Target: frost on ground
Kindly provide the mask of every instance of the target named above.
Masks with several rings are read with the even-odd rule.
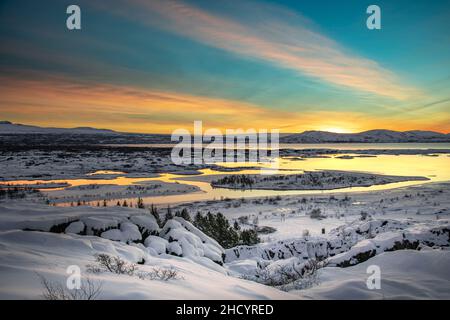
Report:
[[[306,235],[279,239],[252,246],[240,246],[225,250],[217,242],[180,217],[175,217],[160,226],[148,210],[123,207],[92,207],[88,206],[56,207],[39,204],[29,199],[0,201],[0,297],[8,299],[23,298],[43,298],[42,278],[46,279],[51,283],[64,284],[68,275],[65,270],[71,265],[78,265],[89,281],[102,286],[97,299],[279,299],[326,298],[450,298],[450,250],[450,224],[446,214],[398,218],[388,217],[382,214],[362,219],[358,214],[322,235]],[[116,273],[103,270],[98,264],[98,255],[105,255],[129,265],[133,272]],[[367,265],[379,264],[382,274],[382,291],[367,290]],[[278,206],[294,202],[292,196],[285,201],[279,200]],[[168,279],[158,275],[172,273],[176,275]],[[415,206],[426,212],[427,202],[423,200],[423,207]]]

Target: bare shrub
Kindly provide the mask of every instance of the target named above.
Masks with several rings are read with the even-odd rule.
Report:
[[[123,274],[131,276],[136,276],[143,280],[159,280],[166,281],[174,279],[180,279],[178,272],[174,269],[154,268],[150,271],[145,271],[139,270],[136,264],[129,263],[118,257],[111,256],[106,254],[95,254],[97,265],[87,265],[87,271],[93,273],[111,272],[117,274]]]
[[[88,265],[87,268],[88,272],[95,273],[100,273],[105,271],[114,273],[118,274],[122,274],[133,275],[137,269],[136,265],[132,263],[129,263],[122,259],[118,257],[114,257],[106,254],[95,254],[96,261],[99,265]]]
[[[81,281],[81,285],[79,289],[68,289],[67,286],[55,281],[51,281],[38,273],[40,280],[43,287],[43,291],[42,295],[45,300],[95,300],[101,292],[102,288],[102,282],[97,282],[88,277]]]
[[[157,268],[153,268],[152,271],[148,272],[142,271],[137,272],[137,275],[140,279],[145,280],[157,280],[168,281],[173,279],[175,280],[180,278],[178,275],[178,271],[172,268],[170,269]]]

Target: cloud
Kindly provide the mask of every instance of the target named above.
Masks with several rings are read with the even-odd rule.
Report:
[[[51,76],[47,75],[40,78],[30,78],[14,77],[10,75],[0,77],[0,115],[14,115],[18,118],[31,118],[41,123],[47,121],[69,126],[87,122],[96,125],[137,132],[169,132],[181,126],[191,125],[194,120],[203,120],[211,127],[227,128],[237,126],[246,126],[250,123],[257,128],[265,128],[269,125],[275,125],[285,117],[289,119],[289,113],[281,112],[274,113],[258,106],[238,101],[198,96],[182,93],[92,82],[82,82],[60,76]],[[271,119],[279,119],[274,122],[267,121]]]
[[[0,118],[17,122],[23,122],[37,125],[70,127],[81,126],[101,127],[130,132],[170,133],[177,128],[191,128],[194,120],[202,120],[205,128],[234,129],[238,128],[249,129],[279,129],[283,132],[296,132],[306,130],[322,130],[328,128],[335,128],[354,132],[377,128],[392,128],[403,130],[432,127],[434,123],[426,119],[399,120],[393,117],[369,117],[362,112],[312,111],[307,112],[289,111],[267,109],[257,105],[240,101],[194,95],[184,93],[102,83],[82,81],[57,75],[41,75],[38,77],[29,77],[5,75],[0,76]],[[448,123],[441,123],[439,129],[448,131]],[[444,119],[442,114],[440,120]]]
[[[209,12],[197,7],[179,1],[167,0],[131,0],[122,5],[121,10],[108,8],[114,13],[125,15],[131,19],[135,19],[147,25],[155,26],[182,35],[211,46],[219,48],[238,55],[266,61],[278,66],[296,71],[300,73],[323,81],[327,83],[359,91],[400,100],[404,100],[419,94],[418,90],[401,83],[395,74],[373,61],[348,52],[334,41],[316,30],[308,20],[298,14],[279,7],[260,3],[254,5],[248,2],[236,4],[236,11],[241,7],[245,14],[241,12],[238,19]]]

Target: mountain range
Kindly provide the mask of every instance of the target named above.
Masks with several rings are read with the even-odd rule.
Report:
[[[421,130],[405,131],[404,132],[381,129],[371,130],[358,133],[339,133],[320,131],[306,131],[302,133],[290,134],[280,138],[280,141],[284,143],[385,143],[408,142],[450,142],[450,134],[446,134],[432,131],[419,131]]]
[[[358,133],[339,133],[323,131],[307,131],[300,133],[289,133],[280,135],[280,142],[283,143],[395,143],[418,142],[450,142],[450,134],[446,134],[432,131],[422,131],[418,130],[408,131],[397,131],[381,129],[371,130]],[[123,133],[108,129],[100,129],[88,127],[65,128],[43,127],[13,123],[9,121],[0,121],[0,135],[33,134],[31,135],[52,134],[89,135],[120,136],[148,137],[158,136],[159,142],[163,136],[167,136],[167,142],[170,142],[170,135],[140,134]],[[148,139],[144,139],[148,143]]]
[[[107,129],[99,129],[88,127],[65,128],[43,127],[28,125],[20,124],[16,124],[9,121],[0,121],[0,134],[61,134],[65,133],[70,134],[121,134],[115,131]]]

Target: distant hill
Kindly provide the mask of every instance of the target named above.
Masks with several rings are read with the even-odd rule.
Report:
[[[450,142],[450,134],[446,134],[430,131],[421,131],[417,130],[404,132],[379,129],[356,133],[338,133],[322,131],[306,131],[302,133],[285,133],[280,135],[280,143],[393,143],[418,142]],[[61,135],[60,140],[72,135],[82,135],[89,136],[103,143],[110,143],[114,144],[125,143],[133,144],[152,143],[172,143],[168,134],[147,134],[127,133],[119,132],[107,129],[100,129],[88,127],[64,128],[43,127],[12,123],[8,121],[0,121],[0,135],[36,135],[33,139],[45,139],[37,137],[40,135],[55,134]],[[97,139],[101,136],[102,140]]]
[[[404,132],[380,129],[356,133],[339,133],[320,131],[306,131],[302,133],[286,135],[280,138],[280,142],[285,143],[394,143],[417,142],[450,142],[450,134],[446,134],[430,131],[421,131],[417,130]]]
[[[120,134],[112,130],[106,129],[99,129],[88,127],[64,128],[43,127],[11,123],[10,121],[0,121],[0,134],[65,134],[63,133],[70,134]]]

